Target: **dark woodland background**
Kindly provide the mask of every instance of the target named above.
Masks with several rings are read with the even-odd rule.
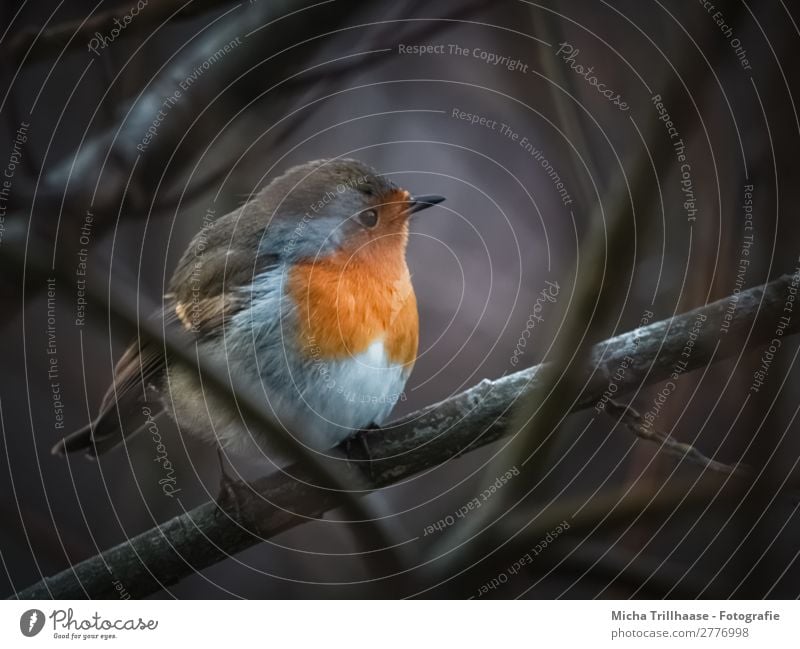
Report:
[[[796,269],[800,252],[798,160],[798,7],[785,2],[718,2],[748,55],[749,71],[702,3],[581,0],[555,3],[414,1],[322,4],[264,29],[203,73],[169,111],[151,145],[138,159],[121,142],[140,140],[161,105],[150,100],[154,84],[165,98],[182,81],[157,75],[211,31],[259,8],[259,3],[199,3],[195,14],[145,28],[136,26],[155,5],[146,6],[117,39],[93,55],[80,34],[81,45],[25,58],[28,47],[13,43],[27,29],[83,19],[92,8],[81,2],[44,3],[3,4],[0,170],[7,167],[21,123],[29,124],[4,214],[0,254],[14,241],[23,241],[28,257],[63,266],[74,275],[80,249],[88,248],[87,273],[114,296],[136,294],[145,313],[158,303],[173,267],[210,207],[222,215],[289,166],[319,157],[357,156],[415,191],[445,195],[444,207],[415,222],[408,253],[421,317],[421,355],[396,415],[436,402],[477,383],[545,360],[569,311],[572,276],[605,271],[577,253],[597,218],[597,198],[641,162],[645,146],[667,136],[665,128],[640,133],[656,111],[651,101],[677,74],[685,84],[678,105],[667,106],[687,147],[697,204],[696,219],[689,228],[676,166],[648,177],[650,200],[636,206],[636,219],[626,227],[623,280],[605,288],[618,297],[616,311],[594,314],[594,341],[635,328],[648,308],[660,320],[733,293],[746,223],[741,208],[745,184],[753,184],[753,244],[742,286],[754,286]],[[40,277],[5,266],[0,281],[1,347],[0,594],[6,596],[209,499],[216,491],[218,468],[214,450],[175,435],[167,439],[181,500],[163,496],[153,442],[146,433],[96,462],[52,457],[48,449],[66,432],[86,424],[109,383],[113,364],[127,342],[98,305],[87,306],[85,325],[76,327],[76,283],[56,281],[55,330],[65,429],[56,430],[49,368],[47,285]],[[585,535],[585,547],[667,560],[689,579],[709,585],[714,593],[742,597],[795,597],[800,594],[795,499],[775,495],[777,483],[798,484],[797,338],[787,338],[762,388],[736,418],[761,359],[762,348],[682,377],[657,425],[721,461],[765,468],[764,486],[723,512],[679,509],[616,531]],[[366,573],[346,525],[306,523],[163,590],[157,597],[392,597],[411,594],[386,581],[356,584]],[[660,484],[699,474],[591,409],[565,419],[556,467],[536,497],[545,503],[555,496],[591,499],[596,490]],[[488,446],[371,497],[394,514],[389,532],[404,546],[410,565],[417,565],[433,546],[423,530],[473,499],[482,468],[496,447]],[[556,570],[513,578],[492,597],[628,597],[636,590],[613,580]],[[506,123],[544,152],[575,201],[566,207],[544,169],[523,148],[500,133],[451,117],[454,108]],[[529,72],[511,71],[470,56],[398,54],[398,44],[457,44],[522,60]],[[426,596],[469,596],[516,557],[493,560],[427,592]],[[620,111],[554,54],[562,40],[581,50],[577,58],[631,106]],[[547,306],[516,368],[510,359],[545,281],[560,282],[559,300]],[[647,411],[661,385],[640,389],[632,403]],[[95,215],[88,245],[81,245],[81,227],[88,208]],[[563,134],[564,102],[582,127]],[[97,12],[129,4],[103,2]]]

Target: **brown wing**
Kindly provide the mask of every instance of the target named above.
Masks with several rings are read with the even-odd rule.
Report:
[[[254,277],[278,263],[278,255],[257,253],[262,246],[263,226],[259,225],[260,221],[242,215],[238,211],[220,218],[212,227],[207,227],[195,236],[178,264],[170,284],[172,301],[175,315],[187,330],[203,338],[214,337],[220,335],[227,320],[246,306],[250,299],[250,293],[245,289],[252,284]]]
[[[63,439],[52,448],[52,453],[61,455],[72,452],[83,451],[89,457],[96,457],[122,442],[123,438],[133,435],[144,426],[146,419],[142,408],[148,404],[153,415],[164,409],[159,399],[148,399],[148,391],[151,386],[159,387],[167,365],[168,359],[162,344],[147,339],[135,342],[127,348],[115,367],[114,380],[104,396],[97,417],[88,425]],[[210,297],[202,301],[182,303],[169,296],[168,320],[179,320],[185,329],[201,338],[213,337],[222,329],[222,322],[244,306],[244,300],[238,296],[241,292],[231,290],[227,294]]]
[[[253,277],[277,263],[277,255],[259,254],[264,222],[257,218],[240,219],[241,211],[236,211],[219,219],[213,226],[205,228],[195,236],[179,262],[171,282],[171,293],[166,296],[165,318],[180,321],[184,328],[202,340],[220,336],[225,321],[244,307],[251,297],[246,289],[252,282]],[[67,437],[53,447],[53,453],[62,454],[75,451],[85,451],[90,458],[109,450],[142,428],[146,420],[141,409],[147,403],[151,408],[151,415],[163,409],[159,400],[156,407],[146,398],[150,385],[158,386],[168,364],[162,345],[149,341],[137,341],[128,348],[116,365],[114,381],[104,397],[98,415],[92,423]]]

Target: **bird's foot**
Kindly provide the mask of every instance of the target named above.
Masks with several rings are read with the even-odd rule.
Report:
[[[368,438],[379,426],[372,424],[366,428],[357,430],[346,440],[345,450],[349,460],[357,459],[359,464],[366,465],[366,470],[371,480],[375,479],[374,465]],[[364,456],[357,458],[352,457],[354,454]]]
[[[226,472],[224,463],[223,452],[218,446],[217,451],[220,469],[219,492],[216,499],[217,504],[225,511],[231,512],[236,516],[237,520],[243,521],[245,519],[244,514],[247,504],[252,497],[251,489],[245,482],[235,479]]]

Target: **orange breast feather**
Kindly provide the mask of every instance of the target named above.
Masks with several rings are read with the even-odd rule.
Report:
[[[390,362],[411,366],[416,358],[418,346],[418,317],[416,300],[404,256],[395,254],[395,250],[381,250],[382,246],[375,246],[368,254],[357,256],[338,254],[319,260],[295,264],[289,276],[288,290],[298,308],[300,317],[300,343],[310,356],[326,359],[343,359],[363,353],[375,340],[382,339]]]

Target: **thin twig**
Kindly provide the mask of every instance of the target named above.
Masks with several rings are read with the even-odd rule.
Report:
[[[605,412],[619,416],[623,425],[641,439],[659,444],[659,451],[694,463],[708,470],[725,474],[735,474],[743,477],[752,475],[752,469],[748,465],[740,463],[730,465],[709,458],[692,445],[679,441],[667,433],[661,431],[646,422],[640,413],[630,406],[625,405],[617,401],[611,400],[606,404]]]

